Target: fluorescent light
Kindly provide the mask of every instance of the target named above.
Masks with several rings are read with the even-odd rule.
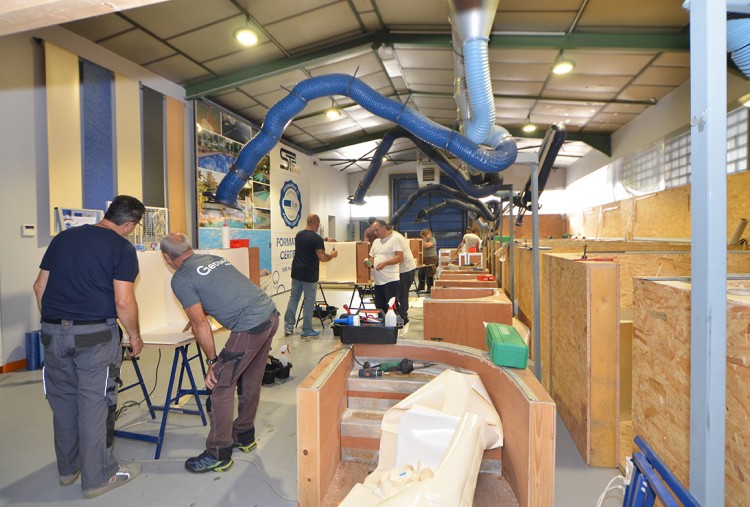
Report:
[[[242,45],[247,46],[252,46],[258,43],[258,35],[254,31],[247,27],[236,30],[234,36]]]
[[[572,71],[575,67],[575,63],[571,60],[563,59],[556,62],[552,70],[553,74],[559,75],[566,74]]]

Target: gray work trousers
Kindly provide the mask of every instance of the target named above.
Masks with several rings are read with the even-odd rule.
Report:
[[[45,349],[45,364],[43,375],[45,393],[53,413],[54,442],[59,475],[71,475],[81,468],[81,484],[83,490],[93,489],[105,484],[117,470],[118,465],[112,454],[112,447],[119,375],[122,358],[119,327],[115,319],[108,319],[106,323],[90,325],[72,325],[69,320],[59,324],[42,323],[41,340]]]
[[[252,434],[254,429],[254,422],[258,406],[262,380],[272,341],[279,325],[279,314],[274,310],[270,326],[257,334],[245,332],[232,332],[219,355],[214,370],[217,382],[210,395],[207,405],[211,427],[206,442],[206,448],[215,458],[228,459],[231,455],[234,442],[245,443],[243,435]],[[237,418],[233,420],[235,389],[238,393],[238,403]]]

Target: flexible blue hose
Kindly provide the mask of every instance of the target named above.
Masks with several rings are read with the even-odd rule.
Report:
[[[470,110],[472,117],[464,121],[464,135],[476,143],[485,143],[495,122],[495,107],[488,61],[488,38],[475,38],[464,42],[463,46],[466,81],[471,106]]]
[[[234,206],[239,192],[251,175],[260,160],[278,143],[284,130],[291,120],[303,110],[309,100],[330,95],[341,95],[349,97],[371,113],[399,124],[425,141],[452,154],[476,169],[485,172],[499,172],[509,167],[516,160],[517,148],[512,138],[504,139],[494,151],[487,152],[461,134],[431,121],[404,104],[382,96],[363,82],[351,76],[339,74],[333,74],[310,78],[297,84],[287,96],[269,109],[261,129],[243,148],[230,171],[222,180],[217,190],[216,201]]]
[[[462,191],[472,197],[484,197],[492,195],[499,191],[507,188],[501,178],[499,182],[476,185],[466,179],[452,163],[447,159],[443,153],[420,139],[415,135],[401,127],[396,127],[386,133],[373,155],[369,166],[365,174],[360,181],[354,193],[349,199],[350,204],[361,205],[365,203],[364,198],[379,170],[385,157],[396,139],[401,138],[408,138],[430,159],[437,164],[440,168],[456,185]]]

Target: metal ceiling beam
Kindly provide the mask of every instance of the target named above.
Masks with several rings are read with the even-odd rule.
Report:
[[[386,129],[378,132],[358,136],[343,138],[333,142],[314,148],[309,149],[312,153],[317,154],[332,151],[362,143],[382,139],[390,129]],[[567,141],[579,141],[586,144],[608,156],[612,155],[611,140],[610,134],[592,134],[567,132]],[[535,132],[527,133],[519,129],[508,129],[510,133],[513,137],[522,138],[543,139],[545,132],[544,128]]]
[[[275,74],[312,64],[322,62],[330,58],[384,44],[418,47],[450,47],[451,37],[449,33],[437,34],[393,33],[386,31],[380,31],[353,38],[345,42],[286,59],[279,60],[188,86],[186,90],[186,98],[190,99],[202,97],[257,80]],[[490,48],[540,48],[583,49],[587,48],[604,49],[689,51],[689,35],[680,33],[645,34],[641,33],[587,33],[569,34],[556,32],[548,34],[529,34],[495,33],[491,35]]]

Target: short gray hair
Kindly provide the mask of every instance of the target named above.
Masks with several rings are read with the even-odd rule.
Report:
[[[161,240],[160,245],[161,251],[167,254],[171,259],[175,259],[192,250],[192,247],[186,235],[182,233],[170,233]]]

